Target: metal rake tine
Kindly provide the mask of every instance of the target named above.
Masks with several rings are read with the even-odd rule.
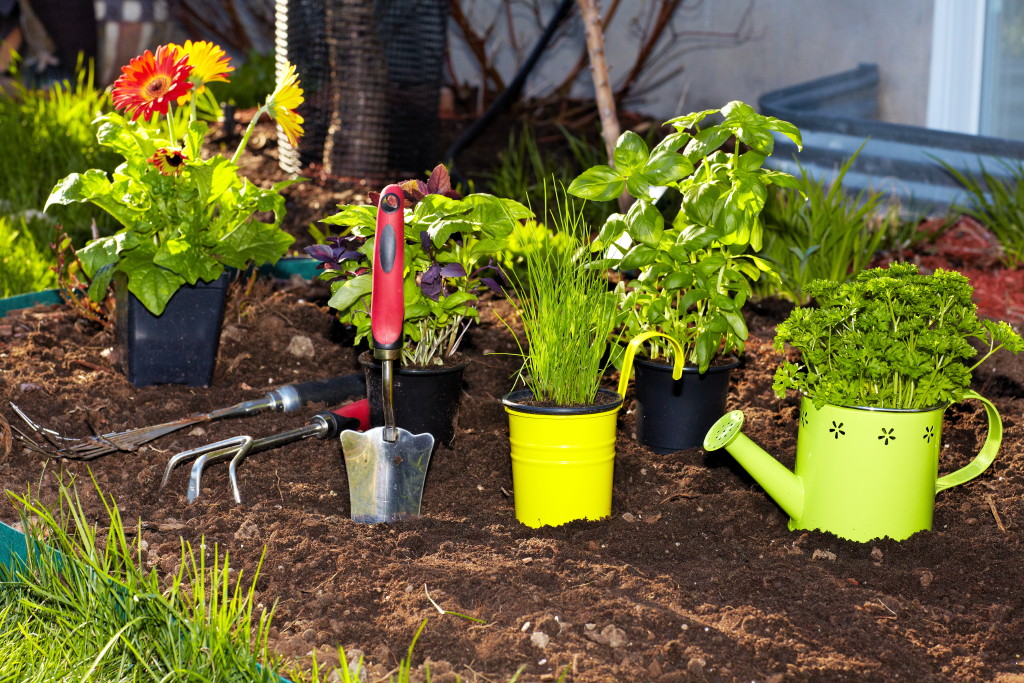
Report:
[[[242,500],[237,479],[237,468],[248,455],[254,443],[250,441],[242,446],[234,456],[229,464],[229,480],[232,488],[234,499],[237,504],[241,504]]]
[[[182,452],[172,457],[169,461],[164,473],[160,488],[164,488],[168,482],[172,470],[182,462],[212,451],[230,446],[237,446],[249,437],[242,436],[240,437],[234,437]]]
[[[54,440],[57,439],[71,441],[53,430],[48,429],[41,426],[28,417],[15,403],[9,401],[9,404],[15,412],[35,434],[46,440],[58,455],[62,449]],[[30,440],[30,442],[40,448],[38,444]],[[50,452],[48,454],[52,455],[56,453]]]
[[[252,436],[244,435],[227,441],[237,442],[230,447],[225,448],[209,453],[200,456],[192,466],[187,493],[188,502],[194,502],[200,494],[201,480],[202,473],[206,465],[236,455],[239,451],[246,452],[250,449],[254,440]]]

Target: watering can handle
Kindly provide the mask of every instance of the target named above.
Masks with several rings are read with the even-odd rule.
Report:
[[[981,401],[985,409],[988,421],[988,433],[985,442],[977,455],[969,464],[951,473],[936,479],[936,492],[964,483],[976,477],[982,473],[992,464],[999,450],[1002,438],[1002,422],[998,411],[990,401],[976,392],[969,390],[964,395],[964,399],[975,399]]]
[[[674,363],[672,376],[675,381],[681,378],[685,362],[685,356],[681,346],[675,339],[664,333],[656,331],[647,331],[636,336],[628,343],[623,360],[617,392],[620,396],[624,397],[629,380],[632,374],[632,370],[634,357],[641,344],[652,337],[661,336],[668,340],[674,351]]]

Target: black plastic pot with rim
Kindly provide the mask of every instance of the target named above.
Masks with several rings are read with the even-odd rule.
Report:
[[[116,334],[121,353],[120,366],[130,382],[139,387],[161,384],[182,384],[192,386],[209,386],[213,378],[230,275],[226,272],[211,282],[198,281],[195,285],[184,285],[173,295],[161,315],[153,315],[127,288],[127,279],[119,273],[115,280],[116,316]]]
[[[396,366],[394,374],[393,399],[397,426],[413,434],[429,433],[433,435],[436,443],[450,446],[454,439],[463,384],[463,374],[470,361],[460,353],[456,353],[451,363],[444,366],[416,367]],[[384,425],[381,364],[374,359],[371,352],[364,352],[358,359],[364,370],[370,409],[370,422],[373,427]]]
[[[708,430],[724,413],[731,371],[739,365],[738,358],[722,365],[709,367],[703,375],[693,366],[684,367],[681,379],[672,379],[672,366],[639,358],[635,362],[636,440],[660,454],[701,446]]]

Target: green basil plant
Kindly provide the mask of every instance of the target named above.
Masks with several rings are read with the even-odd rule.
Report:
[[[519,220],[532,217],[534,213],[516,201],[478,192],[462,197],[450,187],[447,169],[439,164],[426,182],[414,180],[401,183],[405,196],[405,307],[403,364],[419,366],[441,365],[456,352],[468,326],[479,318],[478,299],[488,290],[501,293],[510,287],[498,261]],[[378,196],[370,194],[374,205],[344,205],[322,222],[342,228],[340,234],[327,236],[322,243],[305,248],[308,254],[322,262],[320,278],[331,283],[332,296],[328,304],[339,312],[339,321],[356,327],[356,342],[371,339],[370,297]]]
[[[978,318],[969,280],[958,272],[938,269],[931,275],[920,274],[915,264],[897,264],[859,272],[853,281],[841,284],[830,280],[813,280],[805,289],[818,305],[813,308],[797,308],[776,328],[775,347],[781,351],[787,344],[800,352],[800,362],[784,362],[776,371],[773,388],[780,398],[791,388],[809,396],[819,408],[823,404],[901,409],[927,409],[959,402],[969,387],[973,370],[1002,347],[1015,354],[1024,350],[1024,340],[1007,323]],[[979,341],[983,349],[979,353],[969,340]]]
[[[636,200],[626,213],[610,215],[592,244],[592,250],[605,252],[593,267],[618,269],[623,275],[636,273],[618,284],[625,339],[652,329],[669,335],[682,346],[688,363],[704,373],[717,355],[740,352],[749,333],[741,311],[752,290],[751,282],[773,274],[768,263],[754,254],[761,249],[763,230],[760,217],[770,184],[799,189],[795,177],[762,167],[774,149],[774,133],[782,134],[801,146],[800,130],[788,122],[758,114],[750,106],[735,100],[719,110],[706,110],[666,121],[675,130],[651,149],[637,133],[626,131],[618,140],[613,154],[614,168],[602,165],[590,168],[573,181],[568,192],[590,200],[613,200],[626,192]],[[657,206],[651,191],[655,187],[673,188],[680,196],[679,210],[667,217]],[[645,345],[651,360],[667,357],[668,344],[653,339]],[[705,125],[705,120],[716,113],[722,115],[719,123]],[[728,141],[737,141],[730,151]]]

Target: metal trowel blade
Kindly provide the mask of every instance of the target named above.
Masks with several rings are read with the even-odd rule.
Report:
[[[396,441],[389,442],[384,437],[385,427],[377,427],[365,432],[346,430],[340,436],[349,485],[352,520],[361,523],[391,522],[402,519],[419,517],[422,493],[435,438],[429,433],[415,435],[398,427]]]

